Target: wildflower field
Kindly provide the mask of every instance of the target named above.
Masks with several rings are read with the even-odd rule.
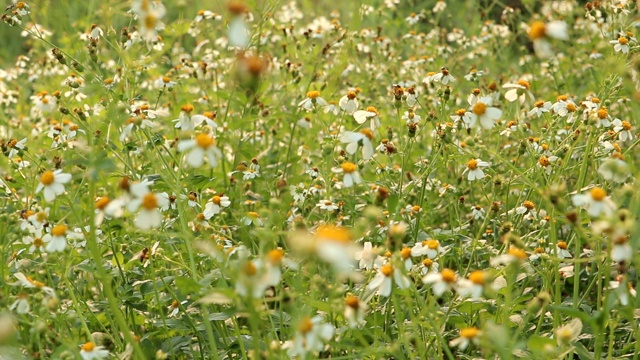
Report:
[[[640,208],[637,117],[640,113],[640,7],[630,0],[580,1],[405,0],[327,1],[253,0],[5,1],[0,30],[0,149],[0,360],[8,359],[445,359],[638,359],[640,355],[640,298],[636,297]]]

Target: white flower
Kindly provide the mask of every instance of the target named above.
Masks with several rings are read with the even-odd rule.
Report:
[[[525,103],[527,95],[533,100],[533,96],[529,90],[530,86],[529,82],[521,79],[514,83],[507,83],[503,85],[503,88],[510,89],[504,95],[505,99],[511,102],[517,101],[518,99],[520,103]]]
[[[370,106],[363,110],[354,111],[353,116],[358,124],[364,124],[368,120],[370,120],[369,128],[373,131],[380,126],[379,112],[374,106]]]
[[[362,183],[362,179],[359,174],[357,165],[353,163],[349,162],[342,163],[340,168],[334,169],[334,172],[339,173],[344,173],[343,182],[345,187],[351,187],[355,184],[359,184]]]
[[[455,284],[457,280],[457,275],[453,270],[445,268],[439,273],[434,273],[430,272],[422,278],[422,282],[426,284],[431,284],[433,292],[436,297],[441,297],[445,291],[451,290]]]
[[[617,52],[621,52],[625,54],[629,53],[630,48],[629,45],[629,40],[628,38],[624,36],[620,36],[618,39],[609,41],[610,44],[615,44],[613,49]]]
[[[491,164],[480,159],[474,159],[467,161],[466,168],[463,173],[469,172],[467,177],[469,181],[473,181],[477,179],[482,179],[485,175],[482,169],[487,167]]]
[[[153,2],[146,0],[135,0],[132,5],[132,10],[137,16],[139,20],[139,28],[140,36],[147,42],[157,41],[158,38],[157,31],[163,29],[165,25],[159,20],[165,15],[166,10],[163,4],[159,2]]]
[[[494,124],[502,115],[502,111],[496,107],[492,107],[493,99],[490,97],[474,97],[469,99],[470,109],[471,110],[468,114],[468,119],[469,123],[465,124],[470,128],[476,128],[478,121],[479,121],[482,128],[489,129],[493,128]]]
[[[430,259],[435,259],[439,255],[444,253],[444,248],[441,246],[439,241],[434,239],[430,239],[421,242],[417,242],[411,249],[411,255],[416,257],[425,256],[425,255]]]
[[[341,109],[347,113],[348,115],[352,115],[357,109],[359,105],[358,101],[356,98],[357,94],[353,91],[349,91],[347,95],[343,96],[339,101],[339,105]]]
[[[100,360],[109,358],[110,354],[108,350],[105,349],[101,346],[97,346],[92,342],[87,342],[81,346],[80,356],[84,360]]]
[[[318,106],[323,108],[327,106],[328,102],[320,96],[320,91],[310,91],[307,93],[307,97],[297,104],[298,106],[308,111],[310,111],[314,106]]]
[[[320,200],[316,205],[317,208],[318,206],[321,210],[325,210],[329,212],[332,212],[339,209],[339,205],[329,200]]]
[[[246,216],[242,218],[242,221],[244,225],[248,226],[252,225],[259,226],[263,226],[263,221],[259,218],[259,214],[256,212],[250,212],[252,211],[248,212]]]
[[[36,189],[36,194],[44,189],[44,197],[45,201],[52,201],[59,195],[64,193],[65,189],[63,184],[68,183],[72,178],[71,174],[63,173],[61,169],[58,169],[54,171],[46,171],[41,175],[40,182]]]
[[[553,57],[554,53],[548,40],[550,38],[561,40],[569,40],[568,31],[568,25],[563,21],[553,21],[546,23],[539,21],[534,21],[531,25],[528,31],[529,38],[532,40],[535,53],[539,58],[548,58]]]
[[[533,108],[529,111],[528,115],[533,117],[534,116],[539,117],[543,114],[549,112],[552,106],[552,103],[548,101],[547,102],[541,101],[537,101],[539,102],[536,102]]]
[[[367,304],[361,301],[355,296],[350,295],[346,297],[345,302],[346,304],[344,312],[344,317],[347,321],[350,328],[356,328],[361,326],[365,324],[364,316],[368,308]]]
[[[403,113],[402,119],[406,121],[405,122],[407,125],[412,124],[418,124],[421,120],[421,116],[414,113],[414,112],[411,108],[410,110]]]
[[[230,207],[231,203],[227,195],[222,195],[224,196],[215,195],[208,201],[203,212],[204,218],[208,220],[215,215],[220,213],[223,207]]]
[[[194,139],[183,140],[178,143],[177,148],[178,152],[183,152],[187,150],[191,150],[187,155],[186,160],[189,165],[196,168],[203,165],[205,158],[211,167],[217,166],[218,160],[222,157],[222,153],[215,145],[215,140],[210,134],[199,133],[201,134],[196,135]]]
[[[436,83],[440,83],[443,85],[447,85],[451,83],[456,81],[456,80],[449,72],[447,68],[443,67],[439,73],[433,75],[431,79],[431,81]]]
[[[65,250],[67,244],[66,239],[68,227],[65,225],[61,224],[53,227],[50,234],[45,234],[42,239],[45,244],[45,252],[61,252]]]
[[[324,342],[329,341],[333,336],[335,330],[333,325],[325,323],[322,317],[316,316],[310,319],[308,318],[303,318],[298,325],[298,330],[293,340],[292,346],[288,351],[289,356],[294,357],[299,355],[302,359],[306,358],[306,354],[310,352],[318,352],[324,350]]]
[[[621,242],[616,241],[614,245],[611,250],[610,256],[612,261],[617,262],[623,262],[627,263],[631,261],[633,257],[634,253],[633,249],[629,243],[626,238],[623,237]]]
[[[568,244],[567,243],[563,241],[559,241],[556,245],[555,252],[556,250],[556,256],[561,259],[572,258],[572,257],[571,253],[567,250],[568,246]]]
[[[30,305],[28,301],[28,296],[26,293],[22,293],[20,294],[19,294],[17,299],[13,302],[9,309],[9,310],[14,311],[14,310],[19,314],[26,314],[30,312]]]
[[[606,180],[615,182],[620,183],[624,182],[629,176],[631,172],[629,166],[625,161],[618,157],[609,157],[604,160],[601,164],[598,169],[598,173]]]
[[[591,217],[597,217],[603,214],[608,217],[611,216],[616,209],[615,205],[607,195],[605,190],[599,187],[595,187],[590,190],[588,194],[579,194],[573,195],[572,199],[574,206],[585,207],[588,213]]]
[[[359,262],[359,268],[369,270],[374,267],[374,263],[378,255],[377,252],[377,248],[373,248],[372,243],[370,242],[365,242],[362,250],[356,252],[354,255],[355,260]]]
[[[162,216],[160,209],[169,207],[169,198],[164,196],[150,192],[145,182],[130,185],[130,191],[135,197],[128,205],[129,211],[139,210],[134,220],[134,225],[141,230],[147,230],[160,227],[162,222]]]
[[[614,127],[613,129],[618,135],[619,140],[623,142],[633,140],[633,133],[631,132],[632,124],[627,121],[623,121],[619,119],[615,119],[611,122]]]
[[[373,132],[368,129],[363,129],[359,132],[355,132],[347,131],[343,132],[340,136],[340,141],[343,143],[348,143],[345,149],[347,153],[351,154],[355,154],[357,150],[360,145],[362,146],[362,156],[364,160],[368,160],[372,157],[374,153],[374,149],[371,142],[373,138]]]
[[[398,288],[405,289],[409,287],[411,283],[409,279],[398,269],[393,267],[389,262],[381,267],[376,275],[366,287],[370,290],[375,290],[380,296],[387,297],[391,295],[393,280],[397,284]]]
[[[244,48],[248,46],[250,38],[250,31],[244,18],[244,17],[239,15],[234,17],[229,23],[228,36],[228,41],[230,46]]]
[[[461,351],[467,348],[471,342],[477,344],[479,340],[478,337],[481,333],[478,328],[472,327],[467,328],[459,330],[459,337],[454,339],[449,342],[449,346],[454,347],[458,347]]]

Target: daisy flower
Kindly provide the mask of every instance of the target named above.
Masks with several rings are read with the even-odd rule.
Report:
[[[179,152],[190,150],[186,158],[187,163],[192,167],[197,168],[203,165],[205,158],[212,168],[218,165],[218,160],[222,157],[222,153],[215,145],[215,140],[210,134],[201,133],[196,135],[194,139],[183,140],[178,143],[177,148]]]
[[[451,75],[446,67],[442,67],[440,72],[432,76],[431,81],[431,82],[440,83],[443,85],[447,85],[457,80]]]
[[[164,27],[160,20],[166,13],[165,7],[159,2],[153,2],[146,0],[135,0],[132,5],[132,11],[136,14],[139,19],[139,29],[140,35],[146,42],[157,41],[158,37],[157,31]]]
[[[299,106],[307,111],[309,111],[315,106],[313,105],[325,108],[328,104],[328,102],[320,96],[320,91],[309,91],[306,95],[307,97],[297,104]]]
[[[335,329],[331,324],[325,323],[323,318],[319,316],[311,318],[306,317],[301,320],[298,325],[296,334],[288,351],[289,356],[293,357],[298,356],[304,359],[309,352],[318,352],[324,350],[324,343],[330,340],[333,336]]]
[[[615,182],[620,183],[624,182],[630,176],[631,172],[628,164],[624,160],[621,154],[618,154],[605,159],[598,168],[598,173],[606,180]]]
[[[96,360],[107,359],[110,355],[109,351],[105,349],[101,346],[96,346],[94,342],[87,342],[81,346],[80,356],[84,360]]]
[[[359,132],[346,131],[341,134],[340,139],[341,143],[347,143],[346,152],[353,155],[357,152],[359,146],[362,146],[362,156],[364,160],[368,160],[372,157],[374,153],[374,149],[371,142],[373,138],[373,132],[369,129],[363,129]]]
[[[439,241],[434,239],[431,239],[420,242],[418,242],[411,248],[411,255],[417,257],[426,256],[430,259],[434,259],[440,254],[444,253],[444,248],[441,246]]]
[[[475,327],[470,327],[466,328],[460,329],[459,333],[459,337],[454,339],[449,342],[449,346],[454,347],[458,347],[462,351],[466,349],[471,343],[478,344],[479,340],[479,336],[481,333],[479,329]]]
[[[64,193],[65,189],[63,184],[68,183],[72,178],[71,174],[63,173],[61,169],[58,169],[54,171],[47,171],[43,172],[40,178],[40,182],[36,189],[36,194],[43,190],[45,201],[51,201],[55,200],[56,196],[60,195]]]
[[[246,216],[242,218],[242,221],[244,225],[248,226],[252,225],[259,226],[263,226],[263,221],[259,218],[259,214],[256,212],[249,211]]]
[[[573,258],[572,257],[571,253],[567,250],[568,248],[568,244],[564,241],[559,241],[556,245],[556,256],[561,259],[569,258]]]
[[[584,207],[591,217],[597,217],[603,214],[608,217],[611,216],[616,209],[616,206],[607,194],[605,190],[599,187],[594,187],[586,194],[579,194],[573,195],[572,199],[574,206]]]
[[[129,211],[134,211],[139,210],[134,220],[134,225],[141,230],[147,230],[160,227],[162,222],[162,216],[160,209],[170,206],[168,197],[160,196],[157,194],[151,192],[148,188],[146,183],[138,183],[130,186],[130,191],[135,198],[129,202],[128,207]]]
[[[46,252],[61,252],[65,250],[67,244],[66,239],[68,227],[64,224],[60,224],[53,227],[50,234],[46,234],[42,237],[42,241],[46,244],[45,249]]]
[[[539,117],[543,114],[549,112],[552,106],[552,102],[546,101],[547,102],[540,100],[542,101],[537,101],[534,105],[534,107],[529,111],[528,115],[532,117],[535,116],[535,117]]]
[[[483,129],[493,129],[494,124],[502,115],[502,111],[496,107],[492,107],[493,100],[492,97],[474,97],[469,99],[469,103],[471,107],[468,116],[469,122],[465,124],[470,128],[476,128],[478,121]]]
[[[469,172],[467,177],[469,181],[473,181],[477,179],[482,179],[485,175],[482,169],[491,165],[487,162],[483,161],[480,159],[473,159],[468,161],[466,165],[466,169],[464,170],[463,174]]]
[[[365,110],[359,110],[354,112],[353,115],[354,118],[358,124],[364,124],[368,120],[370,120],[369,128],[373,131],[380,126],[379,112],[376,108],[372,106],[368,106]]]
[[[379,296],[388,297],[391,293],[393,280],[397,284],[398,288],[405,289],[409,287],[411,283],[409,279],[398,269],[393,267],[389,262],[380,267],[379,271],[367,286],[368,290],[375,290]]]
[[[568,31],[568,25],[563,21],[553,21],[546,23],[539,21],[535,21],[529,27],[528,34],[533,43],[534,50],[537,56],[541,58],[548,58],[553,57],[554,53],[548,40],[550,38],[561,40],[569,40]]]
[[[457,281],[457,276],[455,272],[451,269],[445,268],[439,273],[429,273],[422,278],[422,282],[426,284],[431,284],[433,292],[436,297],[441,297],[446,291],[451,290]]]
[[[618,39],[609,41],[610,44],[614,44],[614,51],[617,52],[621,52],[625,54],[629,53],[630,48],[629,45],[629,39],[625,36],[620,36]]]
[[[347,114],[352,115],[357,109],[359,105],[358,101],[356,98],[357,94],[353,91],[349,91],[347,94],[340,99],[338,104],[342,110],[346,112]]]
[[[623,121],[619,119],[612,120],[613,129],[618,135],[618,139],[623,142],[633,140],[633,134],[631,131],[632,126],[630,122],[626,121]]]
[[[370,270],[374,267],[374,263],[378,255],[377,248],[373,247],[371,242],[365,242],[363,248],[359,251],[357,251],[354,255],[355,260],[359,262],[359,268],[362,269]]]
[[[344,173],[343,182],[345,187],[351,187],[355,184],[359,184],[363,182],[358,171],[358,167],[356,164],[349,162],[344,162],[338,170],[335,171],[338,173]]]
[[[329,200],[320,200],[316,205],[316,207],[320,208],[321,210],[325,210],[329,212],[332,212],[337,210],[340,208],[339,204],[333,202]]]
[[[533,96],[529,90],[530,88],[530,82],[520,79],[515,83],[505,83],[502,88],[509,89],[504,95],[505,99],[509,101],[509,102],[513,102],[517,100],[521,103],[525,103],[527,96],[533,100]]]
[[[31,308],[28,299],[28,294],[26,293],[22,293],[18,295],[17,299],[13,302],[9,308],[10,312],[15,310],[17,314],[26,314],[30,312]]]
[[[348,324],[349,328],[357,328],[365,324],[364,316],[368,308],[366,304],[357,297],[353,295],[348,295],[345,300],[345,309],[343,315]]]
[[[228,196],[224,195],[220,196],[215,194],[207,203],[203,212],[204,218],[208,220],[215,215],[221,213],[222,209],[231,205],[231,201],[229,200]]]

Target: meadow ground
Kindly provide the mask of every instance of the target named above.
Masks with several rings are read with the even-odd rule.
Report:
[[[0,62],[0,253],[0,359],[518,359],[640,358],[640,299],[636,297],[640,202],[637,189],[640,46],[635,36],[640,26],[640,11],[634,1],[462,1],[416,1],[382,0],[329,2],[268,0],[196,1],[176,0],[42,1],[10,2],[2,15]]]

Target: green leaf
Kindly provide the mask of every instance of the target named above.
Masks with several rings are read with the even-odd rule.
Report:
[[[197,293],[201,290],[201,285],[192,278],[188,277],[179,277],[175,279],[175,285],[184,295],[188,294]]]
[[[554,349],[558,346],[556,340],[550,338],[537,335],[532,335],[527,342],[527,346],[531,351],[539,353],[547,353],[549,348]]]

